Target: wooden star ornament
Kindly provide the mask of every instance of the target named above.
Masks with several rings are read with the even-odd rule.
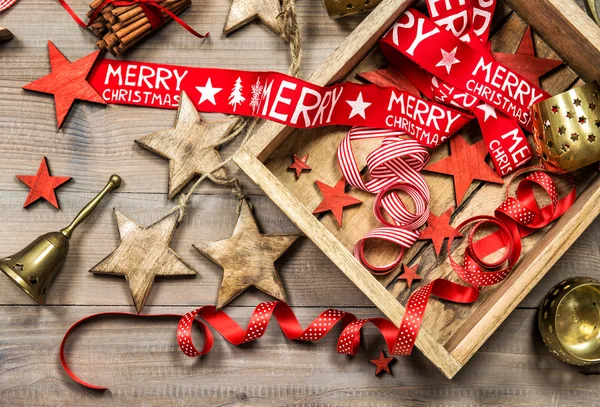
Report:
[[[483,140],[471,145],[459,134],[450,138],[450,155],[434,163],[428,165],[425,169],[427,171],[450,175],[454,177],[454,183],[456,204],[460,205],[471,183],[475,180],[485,181],[502,184],[504,183],[502,179],[484,160],[488,153]]]
[[[233,0],[224,30],[224,34],[228,34],[249,23],[257,18],[270,29],[279,36],[283,37],[282,29],[276,17],[281,13],[281,0]]]
[[[318,180],[315,182],[323,196],[323,200],[313,212],[313,214],[324,212],[331,211],[334,216],[339,227],[343,226],[342,225],[343,209],[346,207],[363,203],[362,201],[345,193],[345,188],[346,182],[344,178],[341,178],[334,187],[329,186]]]
[[[219,290],[217,304],[217,308],[221,309],[252,285],[267,294],[282,301],[286,301],[286,295],[280,278],[274,264],[293,243],[299,235],[265,235],[261,233],[248,203],[245,199],[242,203],[237,223],[232,236],[224,240],[193,245],[198,251],[223,268],[223,276]]]
[[[152,225],[145,228],[141,226],[116,209],[114,211],[121,243],[114,251],[89,271],[98,274],[123,275],[127,281],[137,312],[140,313],[145,303],[156,276],[196,276],[196,272],[178,256],[176,252],[169,247],[176,227],[178,223],[179,212],[171,213]]]
[[[216,148],[229,134],[238,119],[232,118],[226,120],[208,123],[204,122],[190,99],[185,92],[182,91],[177,114],[175,127],[170,129],[150,134],[134,141],[140,146],[160,156],[169,160],[169,175],[168,196],[170,200],[181,191],[194,177],[203,175],[221,163],[221,158]],[[222,168],[212,174],[217,178],[226,180],[227,176],[226,170]]]
[[[301,158],[299,157],[295,154],[293,154],[293,163],[287,168],[290,170],[294,170],[296,175],[296,179],[298,179],[303,171],[310,171],[311,167],[306,164],[306,163],[308,159],[309,155],[304,156]]]
[[[539,78],[563,64],[563,61],[554,59],[538,58],[536,57],[533,43],[533,39],[530,27],[528,27],[525,32],[522,38],[518,48],[515,54],[493,53],[494,58],[499,62],[520,74],[532,83],[539,86]]]
[[[48,41],[49,54],[51,69],[51,73],[24,86],[23,89],[33,91],[45,93],[54,95],[56,113],[58,128],[61,128],[75,100],[89,101],[95,103],[106,104],[105,100],[96,91],[86,80],[101,51],[97,51],[82,58],[72,63],[65,57],[51,41]]]
[[[454,207],[449,207],[444,213],[439,216],[437,216],[430,212],[427,222],[427,227],[420,232],[419,240],[431,240],[433,244],[436,255],[439,255],[441,250],[442,245],[445,239],[454,236],[461,236],[457,233],[456,229],[449,224],[451,216],[454,210]]]
[[[422,277],[416,273],[419,266],[419,264],[417,264],[411,268],[404,264],[403,265],[403,274],[398,277],[398,280],[406,280],[409,289],[414,281],[418,281],[422,280]]]
[[[56,208],[59,209],[58,201],[54,190],[71,179],[71,177],[51,176],[49,170],[46,157],[43,157],[37,172],[36,175],[15,175],[19,180],[28,186],[30,190],[23,207],[26,208],[34,202],[42,198],[46,200]]]
[[[375,375],[377,376],[380,372],[384,371],[390,374],[391,374],[391,371],[389,365],[396,358],[392,357],[385,357],[383,350],[380,350],[380,354],[378,358],[370,360],[370,362],[374,364],[376,367]]]

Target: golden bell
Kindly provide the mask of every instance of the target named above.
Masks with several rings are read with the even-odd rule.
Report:
[[[532,106],[534,137],[534,145],[543,165],[549,170],[558,173],[570,172],[596,162],[600,160],[600,88],[597,83],[593,82],[565,92],[536,104]]]
[[[117,175],[112,175],[109,181],[102,191],[82,209],[69,226],[59,231],[46,234],[39,237],[26,247],[13,255],[0,260],[0,269],[14,282],[33,299],[40,304],[44,304],[49,287],[54,278],[64,263],[69,249],[69,241],[75,228],[87,218],[105,196],[111,191],[119,187],[122,179]]]
[[[323,0],[330,19],[335,19],[373,9],[382,1],[380,0]]]
[[[586,277],[575,277],[563,281],[554,287],[545,297],[540,307],[538,315],[538,326],[544,342],[553,354],[562,361],[569,364],[581,366],[600,362],[600,282],[594,279]]]

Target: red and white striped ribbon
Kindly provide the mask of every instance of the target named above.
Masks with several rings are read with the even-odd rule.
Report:
[[[390,271],[401,262],[405,249],[411,247],[421,234],[417,229],[425,223],[429,215],[429,189],[420,172],[429,162],[429,154],[426,148],[413,139],[405,138],[405,133],[400,131],[362,127],[353,127],[338,147],[338,159],[343,175],[352,186],[377,195],[374,205],[374,216],[386,226],[371,231],[355,245],[355,256],[374,274],[384,274]],[[368,263],[364,255],[364,246],[367,239],[380,239],[392,242],[400,246],[401,252],[395,261],[385,266],[375,266]],[[353,152],[352,141],[383,137],[382,145],[367,156],[367,166],[369,170],[370,179],[365,182],[362,177]],[[415,203],[415,213],[408,210],[398,195],[390,192],[398,190],[406,192]],[[388,213],[393,222],[388,222],[382,214],[382,210]]]
[[[1,13],[13,6],[16,2],[18,0],[0,0],[0,13]]]

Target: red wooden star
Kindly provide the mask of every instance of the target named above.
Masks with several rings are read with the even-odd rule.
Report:
[[[379,358],[370,360],[370,362],[376,365],[376,370],[375,375],[377,375],[381,372],[384,371],[390,374],[391,374],[391,371],[389,367],[390,362],[391,362],[396,359],[393,357],[385,357],[383,350],[380,350],[380,353]]]
[[[24,86],[23,89],[45,93],[54,95],[58,128],[61,127],[73,104],[75,99],[94,102],[96,103],[107,104],[104,100],[86,80],[100,52],[99,50],[82,58],[72,63],[61,53],[51,41],[48,41],[49,55],[51,67],[51,73]]]
[[[300,158],[295,154],[293,154],[293,163],[287,168],[290,169],[295,170],[296,176],[296,178],[299,178],[303,170],[310,171],[311,167],[306,164],[309,155],[303,156],[305,157]]]
[[[411,268],[404,264],[403,267],[404,273],[398,277],[398,280],[406,280],[409,289],[414,281],[418,281],[422,280],[422,277],[416,273],[417,270],[419,266],[419,264],[417,264],[413,267]]]
[[[483,140],[471,145],[460,135],[457,134],[450,139],[450,143],[451,155],[429,165],[424,169],[428,171],[450,175],[454,176],[454,182],[456,201],[457,206],[461,203],[470,185],[475,179],[485,181],[502,184],[504,183],[502,179],[484,160],[488,153]]]
[[[320,181],[317,180],[316,183],[324,198],[317,208],[313,212],[313,214],[329,211],[333,213],[339,227],[342,227],[342,221],[343,209],[344,207],[362,203],[362,201],[349,195],[344,192],[346,183],[344,178],[341,178],[334,187],[329,186]]]
[[[65,183],[71,179],[71,177],[63,177],[51,176],[48,167],[46,157],[43,157],[37,172],[36,176],[26,175],[15,175],[18,179],[31,188],[24,204],[24,208],[28,207],[28,206],[42,197],[55,207],[59,209],[57,198],[55,194],[54,189]]]
[[[360,73],[357,76],[375,85],[383,87],[395,87],[399,89],[404,90],[416,96],[420,97],[420,93],[413,83],[398,70],[392,67],[388,68]]]
[[[535,53],[531,31],[530,27],[528,27],[522,38],[518,49],[515,54],[493,53],[494,58],[503,65],[505,65],[523,76],[531,82],[539,87],[539,78],[564,63],[560,60],[541,58],[535,57]]]
[[[456,229],[449,224],[450,218],[455,207],[449,207],[441,216],[437,216],[430,212],[427,222],[427,226],[420,234],[419,240],[431,240],[433,244],[436,255],[440,255],[441,247],[445,239],[451,236],[461,236],[457,233]]]

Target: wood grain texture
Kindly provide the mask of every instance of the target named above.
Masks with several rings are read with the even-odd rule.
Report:
[[[300,235],[263,235],[260,231],[248,202],[244,199],[241,203],[239,217],[235,228],[230,238],[214,242],[203,242],[193,245],[201,253],[223,268],[223,274],[216,305],[219,310],[252,286],[279,300],[286,301],[286,295],[281,280],[274,264],[295,241]]]
[[[231,7],[223,32],[228,34],[247,24],[253,20],[258,19],[266,26],[279,36],[283,36],[282,29],[277,18],[280,12],[280,6],[281,0],[233,0]]]
[[[47,158],[43,157],[37,172],[35,175],[16,175],[17,180],[18,179],[30,188],[28,195],[23,206],[25,208],[27,207],[36,201],[43,198],[56,208],[59,209],[58,201],[56,196],[55,189],[72,179],[71,177],[65,176],[53,176],[51,175],[48,167]]]

